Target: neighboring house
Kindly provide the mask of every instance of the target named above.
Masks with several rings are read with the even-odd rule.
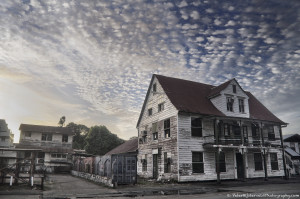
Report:
[[[36,161],[36,168],[38,169],[43,166],[46,166],[48,172],[70,171],[72,163],[71,155],[73,151],[72,147],[72,143],[74,132],[70,128],[64,127],[47,126],[26,124],[21,124],[19,128],[20,132],[20,142],[16,146],[16,148],[27,149],[42,149],[42,151],[35,155]],[[33,155],[29,153],[25,153],[21,154],[22,158],[27,158]]]
[[[300,135],[298,134],[292,134],[288,135],[283,135],[284,139],[283,139],[285,147],[285,152],[287,168],[288,168],[290,174],[295,174],[299,175],[300,173]]]
[[[8,148],[13,147],[13,142],[14,136],[8,128],[8,127],[5,120],[4,119],[0,119],[0,148]]]
[[[13,164],[16,162],[16,152],[14,151],[6,150],[9,148],[14,148],[13,141],[14,136],[8,128],[6,121],[4,119],[0,119],[0,165],[0,169]],[[2,151],[1,149],[2,147],[3,149]]]
[[[281,128],[288,125],[275,116],[249,92],[243,90],[235,79],[230,80],[218,86],[214,86],[185,80],[153,74],[137,125],[139,141],[138,152],[138,176],[145,178],[151,178],[165,180],[175,180],[180,182],[189,181],[215,180],[226,179],[241,179],[262,177],[285,176],[285,169]]]

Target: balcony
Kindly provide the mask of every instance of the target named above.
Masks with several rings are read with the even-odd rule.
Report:
[[[258,137],[247,137],[241,138],[241,136],[233,136],[223,137],[225,136],[219,137],[218,142],[216,140],[213,134],[209,136],[204,136],[204,144],[218,145],[233,146],[238,146],[242,145],[247,146],[261,146],[262,144],[262,142],[260,138]],[[245,140],[242,140],[243,139]]]
[[[214,136],[215,135],[210,135],[212,136],[205,136],[204,139],[204,143],[206,144],[210,144],[217,145],[215,144],[222,145],[226,145],[237,146],[242,145],[243,142],[242,141],[241,137],[219,137],[219,138],[217,141]],[[247,144],[246,142],[245,144]]]

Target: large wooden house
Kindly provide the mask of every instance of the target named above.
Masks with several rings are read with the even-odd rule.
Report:
[[[249,92],[243,90],[235,78],[218,86],[214,86],[190,81],[157,75],[153,75],[148,90],[137,125],[139,141],[138,162],[138,176],[145,178],[151,178],[165,180],[173,180],[181,182],[188,181],[216,180],[225,179],[241,179],[262,177],[266,179],[272,176],[285,176],[285,169],[281,127],[288,125],[273,114]]]

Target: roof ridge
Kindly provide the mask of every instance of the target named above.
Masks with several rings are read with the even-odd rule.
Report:
[[[193,83],[201,84],[209,86],[215,86],[210,84],[194,81],[190,80],[182,79],[175,77],[171,77],[157,74],[153,74],[154,76],[158,76],[166,78],[175,79],[176,80],[185,81]]]

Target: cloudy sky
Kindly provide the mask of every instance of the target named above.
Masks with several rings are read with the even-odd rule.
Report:
[[[284,134],[291,133],[299,133],[300,121],[300,0],[284,1],[280,0],[256,1],[243,0],[227,1],[202,0],[198,1],[176,0],[114,0],[110,1],[88,0],[0,0],[0,118],[6,119],[9,127],[18,138],[18,128],[21,123],[56,125],[63,114],[68,121],[88,125],[105,125],[114,133],[125,139],[137,135],[136,124],[151,77],[154,73],[216,85],[235,77],[243,88],[251,92],[282,120],[289,123],[288,127],[283,129]]]

